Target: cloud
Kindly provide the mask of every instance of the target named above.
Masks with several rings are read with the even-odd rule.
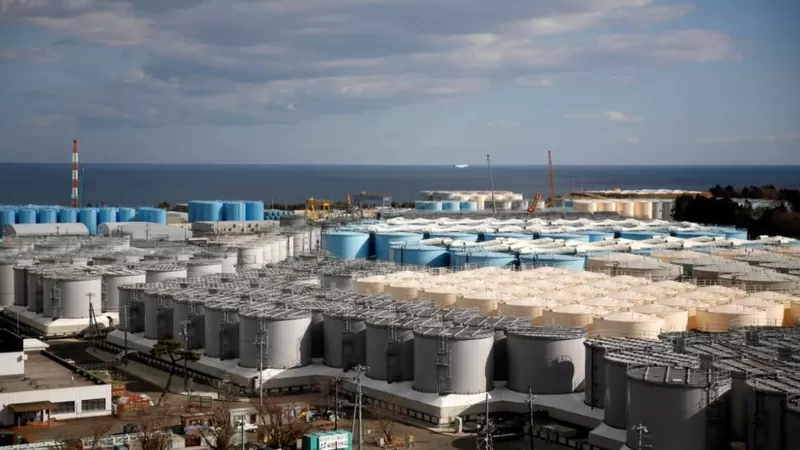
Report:
[[[549,87],[561,73],[592,73],[616,68],[711,62],[739,58],[731,37],[717,31],[668,27],[669,31],[647,32],[644,27],[682,17],[693,9],[685,5],[661,6],[653,0],[575,0],[552,2],[504,1],[502,6],[483,0],[403,0],[303,0],[281,1],[226,0],[171,0],[162,2],[139,0],[0,0],[0,17],[5,23],[39,27],[57,36],[62,45],[82,44],[133,51],[147,62],[129,72],[100,81],[87,91],[38,93],[59,100],[61,112],[77,117],[83,125],[154,126],[207,123],[222,119],[231,124],[287,123],[328,115],[380,110],[436,97],[461,95],[481,91],[497,83],[513,82],[526,87]],[[43,107],[33,115],[48,114],[47,102],[36,102],[28,108]],[[611,35],[603,31],[612,28],[620,31]],[[20,100],[30,97],[30,93],[21,93]],[[107,108],[88,108],[89,103]]]
[[[491,121],[487,122],[487,126],[491,128],[518,128],[520,125],[520,123],[515,121],[501,120]]]
[[[0,48],[0,61],[29,61],[42,62],[53,61],[59,59],[58,54],[50,49],[42,48]]]
[[[568,114],[563,117],[567,119],[586,120],[598,120],[618,122],[641,122],[645,120],[644,118],[627,115],[616,111],[605,111],[601,113],[589,114]]]
[[[642,142],[640,138],[638,137],[633,136],[631,137],[627,137],[626,142],[629,144],[638,144]]]
[[[765,142],[793,141],[800,139],[800,134],[786,134],[784,135],[772,135],[756,136],[734,137],[711,138],[701,139],[697,141],[697,143],[706,144],[726,144]]]

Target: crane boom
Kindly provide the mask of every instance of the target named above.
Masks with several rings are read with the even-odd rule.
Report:
[[[547,204],[550,207],[554,206],[555,202],[555,198],[554,179],[552,159],[551,151],[548,149],[548,160],[549,182],[549,198]]]

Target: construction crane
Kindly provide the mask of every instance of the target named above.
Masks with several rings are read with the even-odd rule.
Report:
[[[388,209],[392,207],[392,196],[389,195],[370,193],[363,191],[352,196],[352,203],[350,203],[351,199],[351,195],[348,195],[348,203],[351,208],[355,206],[358,208],[360,217],[363,219],[365,205],[370,206],[377,206]]]
[[[313,220],[317,220],[321,218],[325,218],[329,214],[331,210],[331,202],[328,200],[318,200],[312,197],[311,197],[306,200],[305,216]]]
[[[542,201],[543,197],[542,194],[539,193],[538,192],[530,202],[527,211],[530,213],[535,213],[537,209],[538,204]]]
[[[549,182],[549,198],[546,203],[547,206],[550,207],[554,206],[555,202],[555,198],[554,177],[552,159],[551,151],[548,149],[548,168],[549,174],[548,172]]]

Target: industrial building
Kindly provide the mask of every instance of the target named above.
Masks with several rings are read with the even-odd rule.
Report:
[[[25,339],[7,330],[0,329],[0,423],[4,426],[16,426],[79,418],[106,416],[112,414],[111,386],[45,351],[48,345],[34,339]]]

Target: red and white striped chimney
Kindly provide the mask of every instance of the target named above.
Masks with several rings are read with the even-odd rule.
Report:
[[[78,141],[74,139],[72,150],[72,181],[71,200],[71,204],[73,208],[77,208],[79,200],[79,194],[78,153]]]

